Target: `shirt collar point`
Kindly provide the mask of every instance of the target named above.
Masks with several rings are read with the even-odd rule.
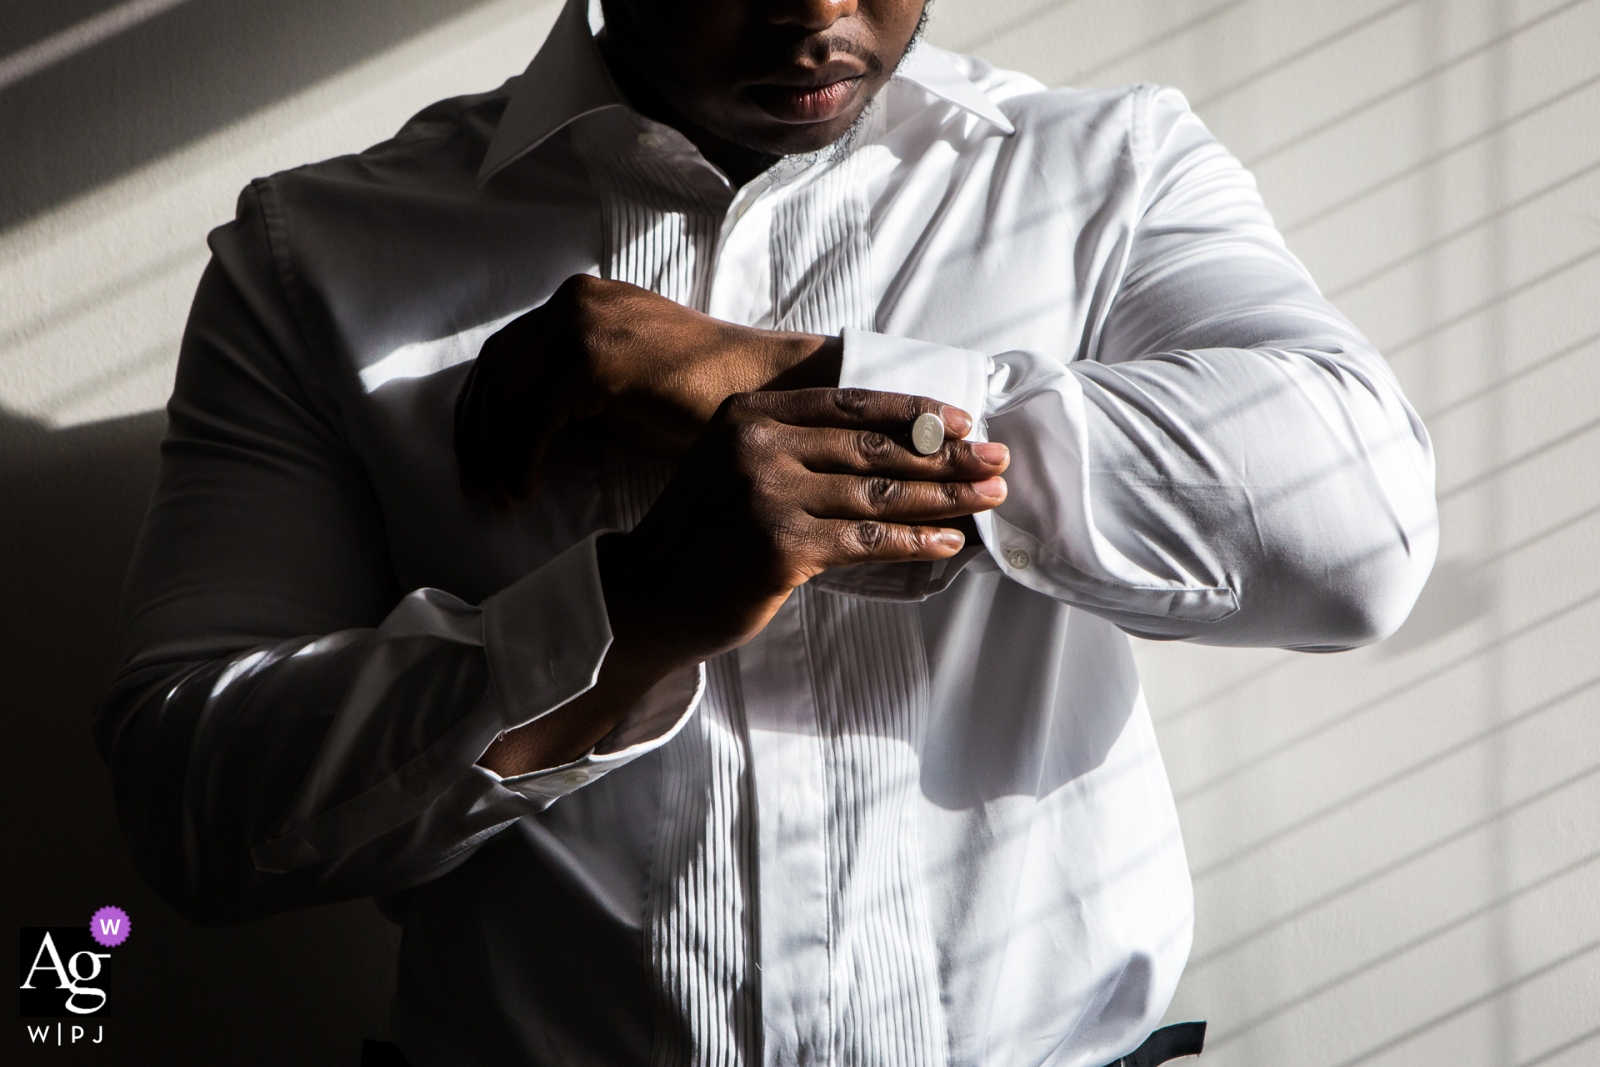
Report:
[[[1005,114],[957,65],[953,54],[919,40],[904,59],[895,75],[987,122],[1008,137],[1016,132],[1014,125]]]
[[[591,28],[588,0],[568,0],[539,51],[514,86],[475,181],[479,188],[500,171],[534,149],[570,123],[592,112],[626,104],[601,56]]]

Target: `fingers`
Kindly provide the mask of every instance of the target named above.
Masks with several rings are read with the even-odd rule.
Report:
[[[810,538],[817,564],[823,568],[875,562],[902,562],[945,559],[959,552],[965,543],[964,535],[958,530],[922,525],[908,525],[865,520],[820,519],[813,522]]]
[[[1001,476],[1009,460],[1009,451],[1000,443],[949,441],[934,454],[923,456],[885,432],[785,423],[742,406],[728,413],[726,427],[731,433],[735,461],[751,484],[763,486],[762,510],[793,510],[812,518],[867,521],[883,524],[918,525],[960,518],[997,507],[1006,499],[1007,487]],[[888,414],[899,417],[935,402],[920,398],[860,392],[869,406],[863,415],[874,420]],[[812,399],[831,403],[838,390],[814,390]],[[790,407],[786,414],[824,409]]]
[[[917,481],[978,481],[1001,474],[1009,466],[1009,451],[1004,444],[949,439],[952,434],[970,432],[972,422],[966,413],[928,398],[860,390],[813,389],[779,393],[740,394],[723,406],[722,421],[744,445],[764,454],[769,461],[782,456],[815,473],[878,476]],[[918,415],[930,411],[942,412],[948,432],[945,444],[929,456],[910,447],[910,426]]]
[[[908,481],[885,476],[813,475],[803,481],[800,504],[808,514],[818,518],[869,520],[907,524],[918,524],[953,519],[992,509],[1004,501],[1007,490],[1005,481],[997,476],[975,481]]]
[[[1006,445],[994,442],[948,441],[932,455],[923,455],[908,447],[903,437],[872,430],[856,430],[833,427],[800,427],[777,424],[772,426],[773,442],[809,470],[818,473],[881,475],[904,479],[935,481],[975,480],[999,475],[1008,467],[1010,455]]]
[[[972,416],[959,408],[925,397],[860,389],[807,389],[740,394],[729,401],[739,412],[764,416],[794,426],[833,427],[874,431],[908,437],[912,422],[922,413],[938,414],[945,424],[947,439],[960,439],[970,433],[973,426]]]

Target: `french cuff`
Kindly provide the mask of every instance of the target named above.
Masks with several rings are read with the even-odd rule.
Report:
[[[842,330],[842,360],[839,386],[924,396],[961,408],[973,417],[975,428],[969,439],[984,440],[982,425],[988,378],[988,358],[979,352],[848,328]]]
[[[596,555],[597,532],[484,602],[483,633],[492,686],[500,701],[503,731],[519,728],[553,711],[593,687],[612,639]]]
[[[671,673],[645,694],[611,733],[587,754],[569,763],[504,779],[483,767],[478,769],[509,790],[535,803],[541,810],[562,797],[593,782],[604,775],[670,742],[684,726],[697,708],[705,688],[704,664]]]
[[[550,713],[594,686],[612,639],[596,554],[598,532],[484,603],[484,636],[492,681],[500,696],[504,729],[513,730]],[[570,763],[505,779],[484,770],[508,789],[542,807],[670,741],[698,706],[705,685],[703,664],[672,673],[652,687],[593,750]]]
[[[578,544],[483,603],[480,629],[490,672],[489,696],[423,752],[398,768],[376,786],[254,849],[253,860],[259,870],[282,873],[334,860],[357,846],[431,811],[452,817],[483,808],[482,781],[467,771],[500,733],[542,717],[592,687],[612,638],[595,554],[595,535]],[[429,590],[406,600],[414,608],[441,594]],[[474,821],[466,818],[453,828],[462,830]],[[448,836],[452,827],[441,825],[436,832]]]

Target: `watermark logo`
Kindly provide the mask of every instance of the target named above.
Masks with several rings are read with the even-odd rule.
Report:
[[[108,964],[113,954],[110,950],[125,943],[132,932],[128,913],[112,905],[97,910],[87,925],[68,927],[33,927],[20,929],[20,1015],[26,1019],[57,1018],[74,1022],[24,1026],[29,1044],[101,1043],[105,1038],[104,1025],[86,1026],[87,1019],[100,1020],[110,1015],[111,988]]]
[[[99,1016],[109,1015],[108,976],[104,967],[112,953],[101,951],[86,927],[51,927],[47,928],[24,928],[21,932],[22,981],[20,987],[22,1017]]]

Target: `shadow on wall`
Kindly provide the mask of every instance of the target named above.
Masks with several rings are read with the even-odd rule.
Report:
[[[97,907],[116,903],[132,915],[133,934],[107,964],[113,1000],[104,1045],[12,1051],[26,1039],[20,1026],[0,1039],[0,1062],[356,1064],[361,1036],[383,1036],[397,932],[366,903],[314,910],[221,931],[195,928],[159,903],[136,877],[117,829],[108,774],[91,745],[88,715],[110,672],[118,594],[156,470],[164,418],[159,412],[60,430],[6,411],[0,395],[0,750],[0,858],[0,927],[12,959],[19,926],[83,924]],[[477,6],[481,0],[0,0],[0,230],[4,230]],[[7,983],[0,1016],[17,1020],[16,990]]]
[[[111,668],[117,598],[155,473],[164,415],[152,413],[59,431],[0,412],[0,583],[8,610],[0,614],[0,752],[5,754],[0,790],[6,813],[0,847],[5,865],[0,921],[13,954],[19,926],[84,924],[95,909],[114,902],[132,915],[132,936],[107,962],[113,1013],[106,1021],[105,1046],[22,1051],[24,1062],[322,1064],[355,1066],[361,1037],[385,1034],[388,990],[398,933],[366,903],[319,909],[225,930],[195,928],[159,903],[136,876],[116,827],[108,774],[90,744],[88,713]],[[4,1018],[17,1019],[16,992],[6,983]],[[21,1027],[4,1037],[6,1047],[22,1040]]]
[[[5,0],[0,25],[0,185],[0,229],[4,229],[164,155],[239,118],[476,7],[485,0],[141,0]]]

